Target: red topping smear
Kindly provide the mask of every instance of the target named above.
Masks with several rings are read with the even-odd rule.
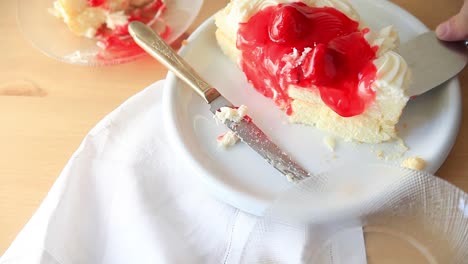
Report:
[[[128,23],[135,21],[139,21],[146,24],[159,23],[163,28],[162,32],[159,33],[163,39],[167,39],[171,32],[171,28],[165,23],[160,16],[166,10],[166,5],[160,0],[155,0],[142,7],[131,10],[126,13],[129,17],[127,24],[118,27],[113,30],[109,29],[105,24],[97,31],[96,36],[98,39],[98,45],[103,51],[97,55],[97,58],[104,60],[117,57],[129,57],[138,55],[144,53],[144,52],[133,40],[130,36],[128,30]],[[108,0],[88,0],[88,4],[91,5],[91,2],[103,4]]]
[[[328,7],[317,8],[308,6],[300,2],[267,7],[255,14],[248,22],[240,24],[237,41],[237,47],[242,53],[241,66],[248,79],[258,91],[267,97],[274,98],[277,104],[286,109],[287,114],[293,114],[290,105],[291,99],[288,95],[287,88],[291,84],[308,89],[318,88],[323,102],[339,115],[345,117],[358,115],[365,111],[367,105],[375,99],[375,92],[371,87],[377,71],[372,61],[376,58],[377,47],[371,47],[364,37],[368,30],[359,31],[358,22],[350,19],[346,15],[334,8]]]
[[[87,0],[88,5],[91,7],[97,7],[102,5],[105,4],[107,0]]]

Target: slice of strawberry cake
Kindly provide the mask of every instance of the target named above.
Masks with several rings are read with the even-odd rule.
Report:
[[[362,142],[375,143],[391,140],[397,136],[396,125],[409,98],[405,93],[410,80],[410,72],[404,59],[395,50],[400,42],[397,32],[390,26],[375,32],[368,28],[351,5],[346,0],[305,0],[300,2],[283,0],[232,0],[229,4],[215,16],[217,26],[216,37],[223,52],[241,68],[248,80],[257,91],[271,99],[288,115],[291,122],[311,125],[346,139]]]

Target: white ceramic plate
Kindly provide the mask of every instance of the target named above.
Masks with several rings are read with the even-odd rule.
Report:
[[[121,53],[115,54],[107,52],[105,58],[99,58],[96,56],[101,50],[97,47],[95,39],[89,39],[74,35],[68,28],[64,22],[50,14],[48,9],[52,7],[54,0],[18,0],[18,23],[23,34],[34,46],[45,54],[53,58],[67,63],[83,65],[99,66],[123,63],[131,61],[142,57],[146,53],[133,54]],[[203,3],[203,0],[168,0],[167,7],[162,17],[172,30],[166,38],[166,42],[171,43],[184,33],[196,17]],[[155,23],[156,27],[160,23]]]
[[[189,39],[188,44],[180,52],[188,60],[201,75],[236,105],[244,104],[249,107],[249,114],[257,125],[298,162],[312,173],[317,173],[342,163],[377,163],[382,162],[399,164],[403,158],[416,155],[425,159],[428,163],[427,171],[433,173],[438,169],[446,158],[454,142],[459,126],[461,114],[461,100],[458,80],[454,79],[445,85],[411,101],[405,109],[399,125],[399,134],[410,149],[402,158],[391,158],[386,161],[379,159],[375,152],[382,150],[388,157],[399,153],[395,143],[374,145],[370,144],[357,144],[338,141],[335,153],[331,152],[324,143],[325,133],[314,128],[293,124],[288,124],[286,115],[277,108],[272,101],[257,93],[247,82],[243,74],[218,48],[214,34],[216,28],[212,19],[208,19]],[[167,77],[164,95],[165,126],[171,137],[172,144],[180,154],[180,162],[187,162],[193,169],[193,174],[186,177],[201,177],[210,191],[220,199],[242,210],[259,216],[274,198],[282,191],[290,185],[285,178],[245,144],[238,144],[226,151],[217,147],[216,137],[228,130],[222,125],[217,125],[210,112],[207,104],[172,74]],[[427,31],[427,27],[410,14],[390,2],[370,0],[355,0],[351,2],[372,29],[378,29],[392,23],[400,33],[402,43],[418,34]]]

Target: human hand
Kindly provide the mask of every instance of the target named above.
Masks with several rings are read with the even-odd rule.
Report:
[[[465,40],[468,39],[468,0],[465,0],[463,5],[459,13],[439,25],[436,29],[436,34],[439,39],[449,41]]]

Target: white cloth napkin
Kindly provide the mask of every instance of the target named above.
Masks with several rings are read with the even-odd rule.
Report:
[[[101,121],[86,137],[68,163],[39,208],[0,260],[0,264],[13,263],[70,264],[83,263],[225,263],[239,263],[243,247],[257,219],[215,199],[204,188],[198,177],[191,172],[170,148],[161,121],[161,98],[163,82],[159,81],[131,98]],[[354,245],[363,243],[362,234],[348,240]],[[351,255],[365,255],[363,249]]]

